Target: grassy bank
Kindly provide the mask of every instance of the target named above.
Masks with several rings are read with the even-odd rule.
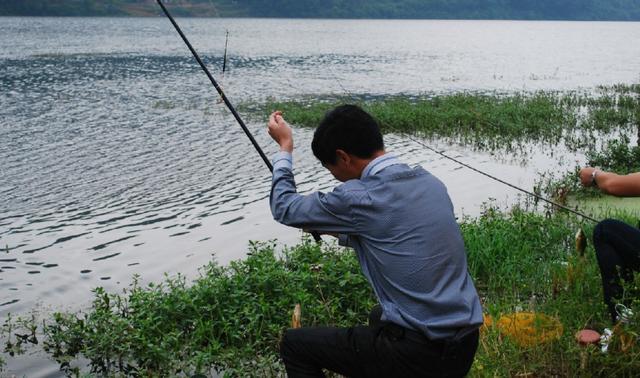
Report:
[[[500,150],[517,153],[523,144],[532,142],[553,145],[563,142],[573,151],[585,148],[594,149],[601,135],[622,131],[636,130],[640,122],[640,85],[620,85],[599,88],[593,93],[575,93],[541,92],[510,95],[462,93],[430,96],[397,96],[373,98],[309,98],[301,101],[271,102],[257,108],[261,115],[273,109],[283,110],[288,121],[296,126],[316,127],[326,111],[340,104],[358,102],[379,120],[384,132],[417,134],[429,138],[439,138],[481,150],[493,151]]]
[[[277,376],[282,374],[282,367],[277,358],[278,339],[291,322],[291,311],[296,303],[301,303],[303,325],[351,325],[364,323],[374,300],[352,251],[305,241],[276,257],[274,243],[253,244],[248,259],[223,267],[213,264],[203,267],[199,278],[191,282],[180,276],[145,286],[134,283],[126,292],[113,294],[97,288],[91,308],[77,313],[57,313],[43,318],[11,319],[5,322],[1,335],[6,355],[38,347],[54,358],[67,373],[79,372],[80,356],[89,360],[91,372],[110,376],[129,375],[164,376],[210,374],[212,369],[223,370],[230,376]],[[589,247],[584,259],[574,253],[574,233],[579,225],[576,220],[559,214],[547,218],[517,209],[508,214],[489,207],[480,218],[463,220],[461,227],[468,251],[469,268],[481,295],[486,313],[495,318],[519,310],[534,310],[558,318],[565,330],[558,342],[522,347],[492,327],[482,332],[481,342],[471,376],[576,376],[629,376],[640,371],[640,348],[637,344],[622,353],[615,338],[608,353],[602,353],[595,348],[583,349],[576,344],[573,334],[579,329],[591,327],[600,331],[608,325],[593,250]],[[626,331],[640,333],[640,317]],[[635,314],[640,314],[640,304],[634,303]],[[589,237],[592,225],[584,224]]]

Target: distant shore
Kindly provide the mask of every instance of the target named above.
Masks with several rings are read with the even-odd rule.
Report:
[[[408,19],[431,20],[527,20],[554,21],[640,21],[640,0],[620,0],[614,3],[600,0],[582,0],[579,5],[563,4],[554,4],[548,1],[534,2],[519,0],[487,2],[480,2],[473,0],[425,0],[420,2],[413,0],[371,0],[350,8],[338,0],[317,1],[251,0],[240,2],[229,0],[172,0],[165,3],[175,16],[184,17],[226,17],[282,18],[307,19],[311,18],[330,19],[383,19],[404,20]],[[6,0],[0,3],[0,16],[41,16],[50,17],[63,16],[68,17],[79,16],[92,17],[96,16],[111,17],[125,16],[142,17],[157,17],[163,15],[155,0],[78,0],[56,1],[34,0]]]
[[[526,18],[454,18],[408,18],[400,17],[396,18],[382,17],[334,17],[278,16],[234,15],[219,15],[214,13],[190,14],[184,14],[181,12],[174,12],[172,15],[178,18],[193,18],[197,19],[212,18],[231,19],[235,18],[252,19],[281,19],[304,20],[378,20],[411,21],[522,21],[545,22],[612,22],[635,23],[640,22],[640,19],[562,19]],[[143,18],[164,18],[165,16],[159,13],[149,14],[145,13],[137,14],[38,14],[8,14],[0,13],[0,18],[34,17],[35,18]]]

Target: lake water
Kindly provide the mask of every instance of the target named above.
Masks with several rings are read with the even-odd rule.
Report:
[[[222,103],[167,19],[111,18],[0,18],[0,315],[28,312],[33,306],[46,310],[83,308],[90,302],[92,288],[100,285],[114,292],[128,286],[134,274],[141,274],[143,282],[161,280],[164,272],[196,277],[198,268],[213,259],[223,264],[245,255],[249,241],[279,239],[284,245],[299,242],[301,233],[274,223],[268,209],[270,174]],[[587,22],[418,21],[227,19],[178,19],[179,24],[219,80],[226,34],[229,30],[229,70],[221,81],[233,104],[350,93],[367,96],[475,91],[591,90],[597,85],[640,82],[640,31],[640,23]],[[387,148],[411,164],[420,164],[441,178],[448,187],[458,215],[477,215],[483,203],[493,198],[500,204],[514,203],[518,192],[432,154],[408,138],[392,135],[387,137]],[[582,161],[584,156],[534,148],[526,160],[511,161],[439,142],[428,142],[447,153],[529,190],[539,172],[569,168]],[[296,129],[296,177],[301,191],[328,190],[338,183],[310,156],[310,130]],[[9,364],[11,371],[36,376],[58,374],[55,365],[45,363],[41,356],[27,356]],[[264,121],[252,116],[247,124],[268,154],[277,150],[264,131]]]

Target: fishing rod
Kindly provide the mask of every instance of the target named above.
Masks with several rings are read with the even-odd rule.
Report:
[[[555,202],[533,192],[524,189],[483,171],[450,156],[432,147],[408,134],[409,139],[435,153],[462,166],[482,175],[533,197],[549,204],[598,224],[598,221],[592,217],[569,207]],[[337,83],[347,95],[357,102],[359,101],[355,96],[344,87],[333,71],[329,68]],[[391,126],[391,129],[404,134],[404,132]]]
[[[227,107],[231,112],[238,123],[243,130],[262,159],[272,173],[273,173],[273,166],[253,136],[238,113],[205,65],[181,29],[167,9],[161,0],[157,0],[157,2],[180,36],[191,52],[194,57],[213,85]],[[311,233],[316,242],[321,242],[321,238],[317,231],[312,231]]]

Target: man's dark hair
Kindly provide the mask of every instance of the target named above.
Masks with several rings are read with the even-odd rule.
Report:
[[[326,113],[315,132],[312,143],[312,149],[315,156],[324,164],[335,164],[337,159],[335,150],[340,149],[359,158],[369,158],[377,151],[384,149],[383,139],[377,121],[370,115],[359,107],[354,105],[342,105]]]

